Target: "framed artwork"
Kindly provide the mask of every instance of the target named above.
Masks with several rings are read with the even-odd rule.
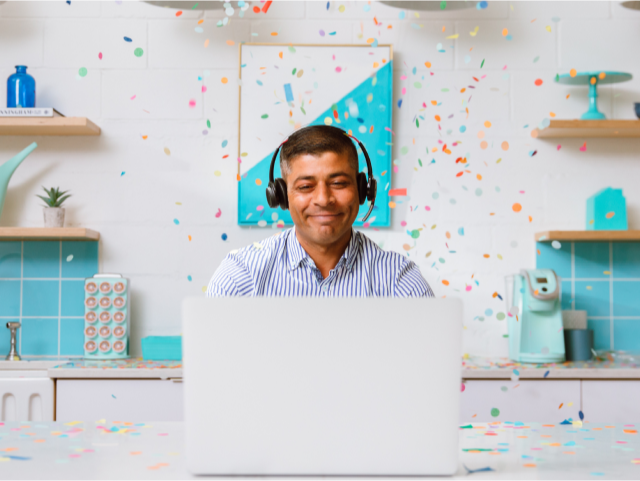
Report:
[[[291,134],[302,127],[323,124],[335,126],[349,132],[364,144],[372,163],[374,175],[378,182],[378,190],[373,212],[365,224],[380,227],[390,226],[389,190],[392,167],[392,126],[393,78],[392,49],[391,45],[333,45],[244,43],[240,45],[240,94],[238,180],[238,225],[293,225],[289,211],[269,208],[264,191],[269,183],[269,167],[275,149]],[[368,210],[369,201],[360,207],[355,226],[363,225],[361,219]],[[366,172],[366,161],[360,148],[354,143],[359,155],[359,169]],[[280,176],[279,155],[274,170],[274,179]]]

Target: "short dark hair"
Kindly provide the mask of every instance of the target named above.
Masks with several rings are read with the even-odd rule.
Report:
[[[327,152],[331,152],[340,155],[346,155],[349,164],[357,174],[358,170],[358,154],[353,142],[344,130],[336,127],[325,125],[313,125],[301,129],[293,133],[283,145],[280,152],[280,165],[282,176],[285,180],[291,171],[291,163],[297,156],[306,154],[313,155],[319,155]]]

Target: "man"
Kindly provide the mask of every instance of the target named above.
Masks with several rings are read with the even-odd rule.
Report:
[[[356,176],[359,170],[357,151],[352,141],[343,130],[332,126],[319,125],[303,128],[292,134],[282,147],[280,153],[280,165],[283,179],[287,186],[289,208],[294,227],[262,241],[258,249],[254,244],[229,253],[212,277],[207,290],[207,296],[306,296],[341,297],[433,297],[433,293],[414,262],[397,253],[384,251],[362,233],[354,230],[352,226],[358,214],[359,200]]]

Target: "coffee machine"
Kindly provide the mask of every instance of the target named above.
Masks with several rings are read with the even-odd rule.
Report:
[[[565,353],[561,301],[561,283],[554,271],[550,269],[523,269],[519,274],[512,276],[512,293],[507,290],[508,316],[509,356],[512,361],[531,363],[549,363],[565,361]]]

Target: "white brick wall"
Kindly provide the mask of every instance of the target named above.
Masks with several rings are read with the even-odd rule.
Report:
[[[529,132],[553,111],[557,118],[575,118],[587,109],[586,89],[555,84],[555,75],[575,69],[611,69],[632,72],[634,81],[600,89],[599,108],[613,118],[634,118],[633,103],[640,101],[640,65],[634,49],[640,44],[640,13],[609,2],[489,2],[488,8],[455,11],[405,12],[373,2],[331,1],[305,2],[274,2],[268,12],[253,13],[254,1],[241,18],[237,9],[226,28],[217,27],[222,11],[185,11],[177,18],[175,10],[158,8],[139,2],[11,2],[0,6],[0,78],[8,77],[16,64],[26,64],[36,79],[38,105],[51,105],[68,115],[87,116],[104,129],[98,138],[36,138],[40,146],[13,175],[0,226],[42,226],[40,202],[35,196],[42,185],[58,185],[74,194],[67,207],[68,225],[88,226],[101,232],[101,270],[122,273],[133,280],[133,353],[137,355],[141,336],[180,333],[180,301],[186,295],[199,295],[228,251],[274,234],[274,228],[239,228],[236,224],[237,200],[238,45],[242,42],[365,43],[369,37],[394,47],[393,159],[398,170],[380,179],[381,188],[408,187],[408,198],[398,198],[390,229],[368,230],[372,239],[415,260],[438,295],[465,299],[465,352],[478,355],[506,355],[505,322],[494,318],[505,306],[493,293],[504,295],[504,276],[535,265],[534,232],[544,229],[583,229],[586,198],[604,186],[622,187],[627,198],[630,227],[640,229],[637,152],[638,140],[588,139],[586,152],[578,151],[584,139],[534,140]],[[7,159],[32,141],[28,138],[4,137],[0,143],[0,158]],[[456,143],[451,155],[442,153],[442,145]],[[406,232],[421,228],[421,236],[414,240]],[[522,203],[522,213],[512,212],[513,202]],[[81,66],[89,70],[85,78],[77,75]],[[0,87],[0,103],[5,105],[5,89]],[[468,164],[454,163],[457,157],[467,157]],[[139,46],[144,52],[140,58],[133,53]],[[320,36],[319,29],[337,34]],[[513,39],[503,37],[505,27]],[[456,177],[464,168],[472,172]]]

